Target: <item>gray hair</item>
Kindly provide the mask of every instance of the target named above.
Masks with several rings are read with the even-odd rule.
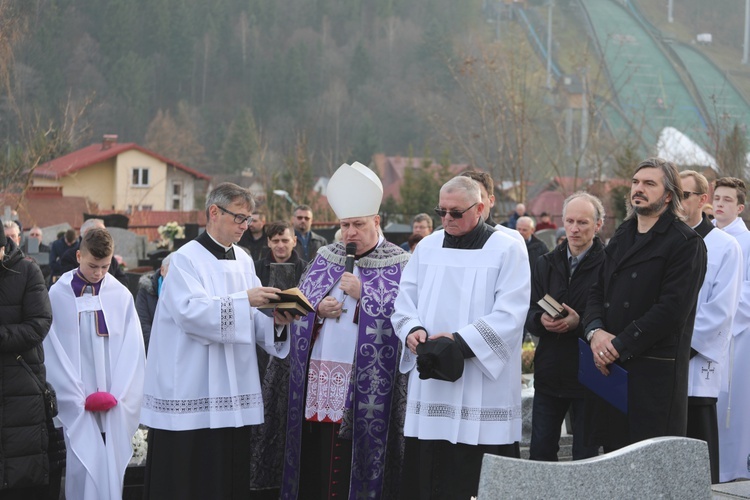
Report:
[[[659,170],[663,173],[663,181],[665,192],[672,194],[671,199],[666,209],[675,217],[684,221],[686,217],[681,202],[683,195],[679,173],[677,169],[672,162],[657,157],[653,157],[641,162],[636,168],[633,174],[634,175],[644,168],[655,168]],[[635,216],[635,208],[633,207],[629,194],[626,202],[628,210],[625,220],[629,220]]]
[[[481,193],[479,183],[468,177],[458,176],[449,180],[441,187],[440,192],[443,193],[452,193],[458,191],[464,191],[467,200],[472,201],[481,202]]]
[[[536,226],[534,219],[528,216],[520,216],[516,222],[528,222],[530,225],[533,230]]]
[[[92,218],[87,220],[82,223],[80,230],[80,236],[82,237],[91,229],[98,227],[105,228],[104,219]]]
[[[604,222],[605,214],[605,210],[599,198],[584,191],[578,191],[567,198],[564,202],[562,210],[563,218],[565,217],[567,207],[570,202],[575,199],[582,198],[591,203],[594,208],[595,214],[594,222]]]
[[[255,207],[255,203],[251,192],[247,189],[230,182],[226,182],[220,184],[209,193],[207,197],[205,206],[206,210],[206,216],[210,219],[209,209],[213,204],[224,208],[228,205],[239,200],[244,202],[248,207],[251,213]]]
[[[428,225],[431,230],[433,227],[433,221],[431,217],[426,213],[421,213],[416,215],[413,219],[413,224],[417,222],[427,222]]]
[[[6,220],[4,221],[3,222],[3,227],[8,229],[12,229],[15,228],[19,230],[20,233],[20,228],[18,224],[15,221],[11,220]]]

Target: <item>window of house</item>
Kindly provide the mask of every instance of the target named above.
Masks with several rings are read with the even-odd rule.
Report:
[[[173,210],[182,210],[182,182],[174,182],[172,185],[171,208]]]
[[[149,187],[149,169],[145,167],[137,167],[132,169],[132,186],[141,187]]]

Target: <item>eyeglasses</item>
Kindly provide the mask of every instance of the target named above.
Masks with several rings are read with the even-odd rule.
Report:
[[[221,211],[225,213],[234,217],[234,222],[239,225],[252,222],[253,218],[252,215],[246,216],[239,214],[234,213],[218,205],[216,205]]]
[[[463,214],[478,204],[478,202],[472,205],[464,210],[446,210],[439,207],[434,207],[434,211],[439,217],[444,218],[448,213],[454,219],[461,219],[463,216]]]
[[[687,200],[691,195],[695,195],[699,196],[705,193],[702,193],[685,191],[683,193],[683,200]]]

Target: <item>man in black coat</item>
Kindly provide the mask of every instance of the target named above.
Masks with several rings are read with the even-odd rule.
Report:
[[[690,348],[698,294],[706,272],[707,258],[705,245],[699,235],[683,222],[681,201],[683,194],[678,173],[673,164],[658,158],[651,158],[638,165],[632,179],[628,215],[605,248],[605,261],[600,270],[598,281],[591,289],[585,313],[586,339],[590,344],[594,362],[603,374],[609,375],[609,365],[616,362],[628,372],[628,414],[624,414],[597,396],[587,398],[585,428],[588,445],[604,445],[605,453],[648,438],[663,436],[685,436],[687,423],[687,391]]]
[[[534,393],[530,460],[557,461],[562,424],[569,409],[573,428],[573,459],[578,460],[598,455],[598,447],[584,445],[584,388],[578,381],[578,339],[583,337],[583,317],[590,288],[595,282],[604,257],[602,243],[597,234],[603,223],[604,209],[599,199],[587,193],[579,192],[566,199],[563,206],[563,220],[567,239],[552,251],[538,258],[532,277],[531,303],[526,322],[526,330],[539,337],[534,359]],[[565,308],[567,316],[555,319],[537,304],[547,293]]]
[[[52,316],[47,290],[39,267],[30,259],[24,257],[19,247],[4,234],[4,230],[0,227],[0,449],[0,499],[46,499],[50,472],[48,456],[48,434],[44,401],[40,384],[45,383],[44,357],[42,343],[50,328]],[[19,360],[19,355],[33,373],[29,373]],[[61,474],[56,475],[58,491]]]
[[[150,273],[146,273],[139,278],[139,287],[135,302],[135,306],[138,314],[141,326],[146,352],[148,352],[148,348],[153,321],[164,278],[166,278],[168,271],[171,254],[168,254],[161,262],[160,268]]]
[[[278,221],[267,226],[266,231],[269,251],[263,259],[254,262],[256,273],[263,286],[273,286],[278,288],[285,289],[297,286],[308,262],[299,258],[295,248],[297,241],[290,223],[285,221]],[[264,379],[266,369],[270,360],[269,354],[258,346],[256,350],[258,361],[260,380]],[[280,275],[274,277],[273,285],[268,285],[271,281],[271,270],[272,264],[289,264],[283,268],[293,268],[293,272],[278,271]]]
[[[530,268],[532,273],[539,257],[546,254],[549,250],[546,244],[534,235],[535,227],[535,222],[531,217],[523,216],[517,220],[516,229],[522,236],[526,243],[529,259]]]
[[[266,232],[268,245],[270,251],[263,259],[255,261],[255,267],[256,273],[263,286],[274,286],[278,288],[289,288],[297,285],[308,262],[301,260],[295,248],[297,241],[291,225],[285,221],[279,221],[268,225]],[[271,265],[275,263],[282,263],[289,264],[294,266],[294,275],[283,283],[276,283],[269,285],[271,277]]]

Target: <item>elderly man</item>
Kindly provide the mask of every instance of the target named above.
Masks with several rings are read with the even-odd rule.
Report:
[[[9,220],[3,221],[3,227],[7,238],[14,242],[16,247],[21,248],[21,231],[19,225],[15,221]]]
[[[236,499],[248,497],[248,483],[250,427],[264,422],[263,406],[255,346],[260,345],[272,356],[286,356],[290,347],[285,325],[292,323],[291,315],[275,313],[273,320],[255,308],[278,299],[278,289],[262,286],[255,273],[252,259],[236,245],[249,224],[254,204],[250,191],[230,183],[222,183],[209,193],[206,202],[207,223],[205,232],[173,253],[153,323],[145,381],[141,422],[150,427],[145,490],[147,498],[203,499],[208,498]]]
[[[50,251],[50,247],[42,242],[43,233],[40,227],[35,225],[29,231],[27,239],[23,242],[22,249],[25,254],[29,254],[29,242],[32,238],[38,242],[38,249],[36,253],[47,253]]]
[[[259,457],[258,465],[266,469],[266,486],[279,485],[278,468],[282,467],[281,498],[354,498],[363,494],[366,498],[389,499],[397,497],[403,446],[402,430],[404,379],[398,376],[397,361],[399,345],[390,321],[401,271],[410,256],[397,246],[386,241],[381,233],[378,212],[382,197],[382,183],[372,171],[359,163],[342,165],[330,179],[327,190],[328,200],[341,223],[342,241],[321,248],[301,280],[300,287],[315,308],[315,312],[295,322],[292,329],[292,351],[289,358],[288,399],[278,394],[267,411],[286,425],[282,429],[267,429],[263,449],[268,450],[281,436],[285,436],[283,465],[277,457]],[[269,367],[264,390],[278,391],[283,379],[280,364],[274,360]],[[349,258],[346,246],[354,246]],[[347,261],[356,265],[347,271]]]
[[[670,162],[652,157],[638,164],[632,179],[628,215],[605,248],[605,259],[596,282],[589,294],[584,321],[586,334],[595,364],[603,374],[610,375],[608,366],[616,362],[628,372],[627,415],[594,394],[587,399],[585,429],[588,445],[601,445],[608,452],[647,438],[663,436],[685,436],[687,424],[687,395],[690,348],[698,295],[706,270],[706,248],[698,234],[683,222],[682,191],[678,172]]]
[[[441,187],[436,213],[441,217],[444,229],[436,232],[421,241],[403,273],[393,316],[398,335],[404,345],[400,363],[401,371],[409,374],[407,409],[404,432],[407,440],[400,498],[466,498],[477,494],[481,461],[484,453],[518,457],[517,441],[521,438],[521,350],[523,325],[529,305],[530,277],[527,258],[521,243],[483,223],[482,214],[484,209],[478,183],[466,177],[455,177]],[[453,362],[436,355],[442,348]]]
[[[511,214],[507,223],[507,227],[513,229],[517,229],[516,225],[519,218],[524,216],[528,216],[525,205],[522,203],[518,203],[515,208],[514,212]]]
[[[708,182],[702,174],[691,170],[680,172],[683,195],[682,205],[687,218],[685,222],[701,236],[707,248],[707,272],[698,297],[697,309],[691,345],[691,357],[689,367],[687,437],[704,440],[708,443],[712,483],[719,483],[719,443],[716,405],[721,386],[721,373],[727,363],[729,342],[742,285],[742,250],[735,238],[723,231],[716,229],[702,210],[708,198]]]
[[[561,429],[566,413],[570,410],[573,429],[573,460],[597,456],[597,446],[584,446],[584,387],[578,382],[578,339],[584,334],[581,319],[584,314],[589,290],[595,281],[604,258],[603,245],[597,234],[604,220],[604,209],[599,199],[587,193],[579,192],[567,197],[563,206],[563,221],[567,239],[538,260],[532,276],[531,306],[526,321],[526,329],[539,338],[534,358],[534,394],[530,460],[557,461]],[[546,295],[550,295],[568,311],[564,317],[552,317],[536,303]]]
[[[412,223],[412,234],[417,235],[423,238],[432,233],[433,229],[433,222],[429,214],[421,213],[415,216]],[[400,247],[406,251],[410,251],[410,246],[408,241],[402,244]]]
[[[298,254],[303,260],[308,261],[312,260],[320,247],[327,245],[327,240],[322,236],[311,231],[313,215],[312,209],[306,205],[300,205],[295,208],[293,216],[293,223],[297,240],[296,250]]]
[[[537,259],[549,251],[545,243],[534,235],[535,229],[535,221],[530,217],[524,216],[519,218],[516,225],[516,229],[524,239],[529,257],[529,262],[532,273],[537,262]]]
[[[750,479],[750,471],[747,460],[750,455],[750,391],[746,381],[750,379],[750,365],[747,361],[750,357],[750,232],[740,214],[744,211],[747,193],[745,183],[740,178],[725,177],[715,180],[714,199],[715,226],[733,237],[739,242],[743,254],[742,271],[743,275],[742,290],[734,319],[728,359],[722,372],[722,386],[718,397],[717,408],[719,427],[719,452],[720,482],[726,482],[741,478]]]
[[[246,249],[250,254],[254,262],[258,262],[268,254],[269,250],[268,243],[268,239],[265,232],[266,216],[265,212],[261,210],[255,210],[252,215],[252,219],[247,230],[243,235],[238,245]]]

